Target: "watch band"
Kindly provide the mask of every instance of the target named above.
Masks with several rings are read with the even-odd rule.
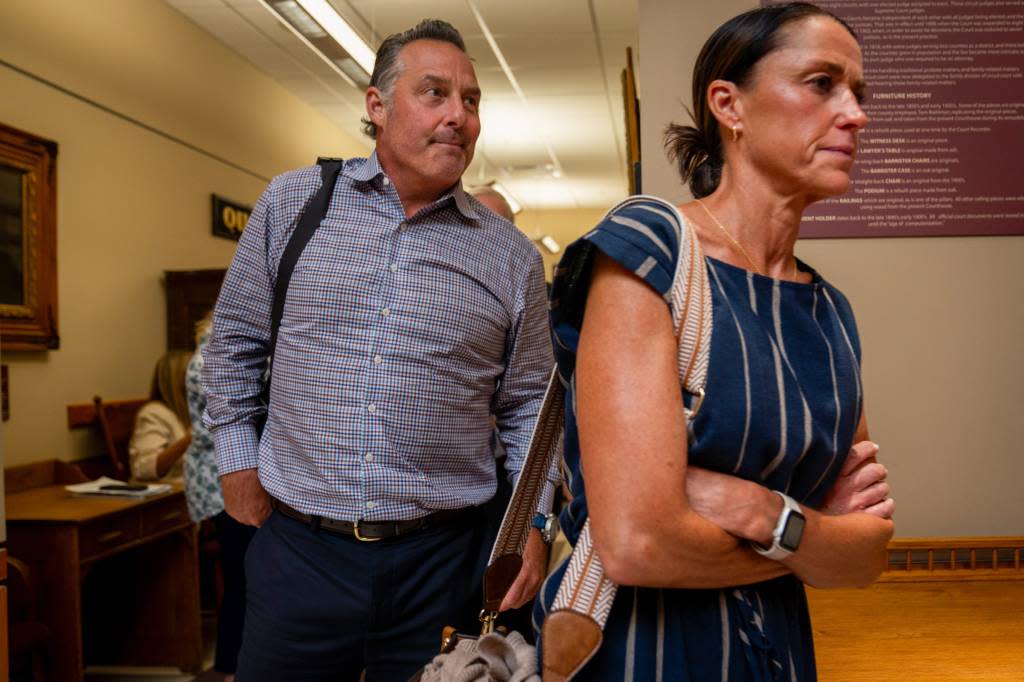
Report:
[[[779,491],[773,491],[783,499],[783,507],[772,534],[773,540],[771,547],[763,546],[755,542],[751,542],[751,546],[757,553],[770,559],[778,561],[786,558],[798,549],[802,536],[806,520],[799,504],[789,496]]]

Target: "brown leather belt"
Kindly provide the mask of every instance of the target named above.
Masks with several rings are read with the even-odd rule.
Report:
[[[365,542],[373,542],[439,526],[465,515],[478,508],[470,507],[453,510],[441,510],[416,519],[393,521],[367,521],[361,520],[353,522],[332,519],[327,517],[306,514],[277,499],[273,499],[273,507],[284,515],[307,524],[313,528],[355,538]]]

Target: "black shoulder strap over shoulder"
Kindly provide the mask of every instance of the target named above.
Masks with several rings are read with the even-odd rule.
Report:
[[[297,225],[287,244],[278,267],[273,299],[270,343],[268,356],[272,365],[278,333],[282,318],[284,305],[291,277],[298,259],[314,233],[325,218],[340,170],[343,164],[343,159],[321,157],[316,161],[321,170],[321,186],[312,196],[302,212]],[[270,375],[268,375],[264,391],[265,397],[269,398]]]

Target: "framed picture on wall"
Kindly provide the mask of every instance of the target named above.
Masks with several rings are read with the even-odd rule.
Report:
[[[638,99],[635,74],[633,66],[632,48],[626,47],[626,66],[621,75],[624,110],[625,115],[626,144],[628,157],[627,162],[628,190],[630,195],[642,193],[641,165],[639,99]]]
[[[59,347],[56,275],[56,169],[57,143],[0,123],[0,347],[3,351],[55,349]]]

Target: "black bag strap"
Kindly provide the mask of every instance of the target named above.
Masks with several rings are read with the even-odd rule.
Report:
[[[300,256],[313,234],[323,221],[326,215],[339,173],[344,163],[344,159],[320,157],[317,162],[321,170],[321,186],[312,196],[305,207],[282,255],[278,268],[273,297],[270,341],[268,357],[272,369],[279,328],[282,320],[284,305],[294,268]],[[270,371],[264,386],[264,396],[269,404]]]

